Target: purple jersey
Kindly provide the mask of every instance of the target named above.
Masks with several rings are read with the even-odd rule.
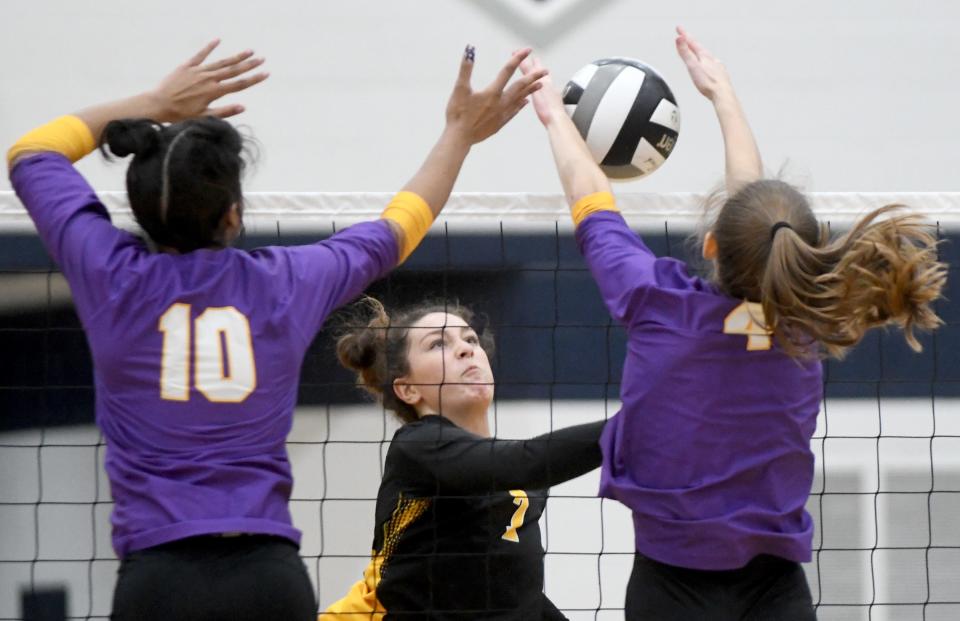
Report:
[[[93,355],[97,421],[107,442],[106,467],[115,504],[112,516],[114,549],[121,558],[128,552],[195,535],[230,532],[273,534],[300,542],[288,509],[292,480],[284,442],[292,424],[300,370],[305,351],[331,311],[360,294],[365,287],[397,264],[398,246],[389,225],[384,220],[358,224],[314,245],[262,248],[249,253],[233,249],[201,250],[182,255],[150,253],[140,238],[115,227],[92,189],[63,155],[47,153],[20,161],[11,173],[12,184],[35,223],[44,245],[66,276]]]
[[[771,554],[799,562],[810,561],[813,525],[805,506],[813,481],[814,459],[810,446],[822,392],[822,367],[818,361],[798,362],[780,351],[763,328],[760,306],[726,296],[709,283],[689,275],[684,262],[654,256],[616,211],[601,211],[588,216],[579,226],[575,235],[610,313],[627,328],[628,342],[621,388],[622,409],[608,424],[602,438],[603,461],[600,495],[619,500],[633,511],[637,551],[652,559],[672,565],[709,571],[739,568],[758,554]]]

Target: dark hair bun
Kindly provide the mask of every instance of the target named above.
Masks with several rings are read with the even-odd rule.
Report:
[[[195,119],[188,122],[191,131],[216,145],[221,146],[233,153],[241,153],[244,145],[242,135],[228,122],[219,118],[208,116]]]
[[[148,153],[158,148],[160,144],[160,133],[161,125],[149,119],[126,119],[110,121],[106,126],[101,139],[101,146],[106,145],[112,154],[119,157],[125,157],[132,154],[136,156]]]
[[[380,335],[376,333],[383,331],[367,327],[345,335],[340,339],[337,345],[337,353],[341,364],[351,370],[361,372],[377,364],[378,350],[382,345]]]

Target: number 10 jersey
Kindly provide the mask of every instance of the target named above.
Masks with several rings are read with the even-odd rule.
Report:
[[[150,252],[142,239],[112,225],[106,210],[86,181],[61,154],[46,153],[20,160],[11,173],[12,184],[37,227],[44,245],[67,279],[93,355],[96,419],[106,441],[105,465],[115,503],[112,515],[114,549],[121,558],[128,552],[196,535],[236,532],[272,534],[299,542],[300,532],[293,527],[288,507],[292,481],[284,442],[291,427],[303,355],[327,316],[397,264],[399,248],[386,220],[357,224],[319,243],[304,246],[268,247],[248,252],[232,249],[203,249],[181,255]]]

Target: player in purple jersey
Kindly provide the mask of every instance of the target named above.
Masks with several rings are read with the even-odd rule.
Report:
[[[598,442],[605,420],[568,427],[526,440],[492,439],[487,415],[494,393],[494,380],[488,357],[493,345],[491,334],[476,326],[470,310],[453,305],[421,304],[388,316],[380,303],[370,300],[374,318],[358,322],[337,341],[339,362],[358,374],[358,382],[404,423],[391,440],[377,497],[373,551],[363,579],[321,616],[321,621],[358,619],[511,620],[566,619],[543,593],[543,548],[538,521],[546,505],[547,488],[599,467],[601,455]]]
[[[237,104],[210,108],[221,96],[251,87],[268,76],[253,72],[264,62],[249,51],[208,63],[215,40],[148,92],[58,119],[25,135],[7,153],[11,180],[47,248],[67,279],[93,355],[97,422],[108,445],[105,462],[115,506],[111,517],[114,549],[121,560],[112,619],[313,619],[317,611],[313,590],[298,553],[300,533],[292,524],[288,504],[292,483],[284,441],[290,429],[303,354],[331,311],[350,300],[409,255],[447,199],[470,147],[499,130],[539,87],[538,77],[527,75],[507,84],[529,49],[515,52],[489,87],[477,92],[469,86],[475,52],[468,46],[447,108],[445,130],[423,165],[377,220],[359,224],[316,244],[294,247],[268,247],[246,253],[229,247],[242,226],[243,141],[235,129],[221,118],[243,111]],[[159,251],[152,253],[143,239],[113,226],[96,194],[70,163],[92,151],[98,142],[118,156],[134,155],[127,171],[128,196],[136,219]]]
[[[634,514],[636,557],[626,599],[627,619],[689,620],[775,619],[781,621],[816,618],[801,563],[811,558],[813,523],[805,508],[813,480],[814,460],[810,447],[822,392],[821,356],[837,356],[860,341],[867,329],[892,323],[903,328],[910,345],[919,350],[913,329],[934,329],[940,322],[931,307],[945,285],[945,266],[937,261],[935,238],[918,217],[889,206],[866,215],[847,233],[833,240],[816,220],[804,196],[781,181],[763,179],[759,152],[723,65],[679,28],[676,47],[697,89],[713,103],[725,141],[727,197],[703,241],[703,255],[715,268],[710,280],[691,276],[682,261],[654,256],[616,210],[610,186],[565,111],[559,94],[549,85],[534,96],[534,108],[546,128],[565,193],[572,208],[577,241],[610,312],[627,330],[628,341],[621,388],[622,409],[605,428],[600,494],[623,502]],[[540,64],[530,58],[520,70],[535,71]]]

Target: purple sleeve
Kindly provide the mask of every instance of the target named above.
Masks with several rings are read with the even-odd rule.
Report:
[[[307,341],[312,340],[330,313],[359,296],[372,282],[384,276],[398,264],[399,251],[395,235],[386,220],[378,220],[357,224],[341,231],[320,243],[283,248],[292,270],[291,314]]]
[[[670,258],[657,258],[645,245],[639,235],[630,229],[619,212],[611,211],[601,211],[590,215],[581,222],[576,231],[576,240],[581,253],[585,259],[609,311],[618,322],[629,326],[636,319],[650,289],[659,287],[680,288],[695,288],[695,279],[690,278],[683,263]]]
[[[35,225],[43,244],[70,284],[73,297],[81,316],[89,317],[110,294],[111,273],[116,266],[120,248],[137,243],[134,236],[113,226],[107,211],[87,182],[64,156],[56,153],[44,153],[18,161],[10,175],[12,185]]]

